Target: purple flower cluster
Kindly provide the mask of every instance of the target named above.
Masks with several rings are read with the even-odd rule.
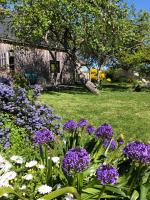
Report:
[[[138,141],[135,141],[130,143],[124,148],[123,152],[125,156],[132,160],[144,163],[150,163],[150,145],[148,145]]]
[[[50,130],[46,129],[44,129],[42,130],[36,131],[34,137],[34,142],[37,144],[42,144],[54,141],[55,139],[53,134]]]
[[[74,149],[70,149],[66,154],[63,160],[62,164],[62,168],[65,173],[69,176],[74,172],[79,172],[77,173],[81,172],[87,168],[90,162],[90,157],[86,150],[82,148],[72,148]]]
[[[77,123],[73,120],[69,120],[64,124],[63,128],[64,130],[73,131],[77,128]]]
[[[81,119],[77,124],[78,127],[83,127],[88,126],[89,123],[87,119]]]
[[[8,101],[9,99],[9,102],[11,98],[14,97],[15,93],[12,87],[8,85],[1,83],[0,84],[0,100],[3,101]]]
[[[116,168],[108,164],[106,165],[102,164],[97,170],[96,173],[97,177],[98,178],[96,179],[100,181],[102,185],[113,184],[115,184],[116,183],[119,176],[119,174]]]
[[[89,125],[86,129],[87,133],[92,134],[95,132],[95,128],[93,126]]]
[[[99,137],[103,139],[108,138],[106,139],[111,139],[113,135],[113,130],[111,125],[107,124],[104,124],[102,125],[96,129],[95,133],[97,137]]]
[[[29,99],[28,99],[26,90],[23,88],[17,88],[16,91],[16,104],[28,104],[29,103]]]
[[[105,139],[103,142],[105,148],[106,150],[108,146],[109,146],[109,150],[113,151],[114,150],[117,148],[117,142],[115,140],[111,140]],[[111,142],[111,144],[109,143]],[[110,147],[109,145],[110,144]]]
[[[33,99],[35,99],[40,95],[43,90],[42,86],[38,84],[35,84],[33,87]]]
[[[3,84],[0,83],[0,107],[4,112],[13,114],[15,120],[15,124],[19,126],[23,126],[25,128],[30,132],[34,133],[37,130],[42,129],[46,127],[51,129],[51,130],[57,134],[60,133],[60,123],[57,121],[60,120],[60,117],[54,115],[51,107],[44,105],[37,104],[33,102],[31,102],[28,98],[26,90],[23,88],[17,88],[13,89],[13,88],[7,85]]]
[[[0,128],[0,144],[4,147],[6,148],[10,146],[10,142],[9,139],[10,135],[10,131],[9,128]]]
[[[12,81],[13,80],[9,77],[5,77],[1,76],[0,79],[0,83],[2,83],[10,86]]]

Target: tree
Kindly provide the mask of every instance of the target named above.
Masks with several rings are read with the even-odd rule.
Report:
[[[126,38],[129,37],[128,24],[128,10],[121,0],[79,0],[81,1],[75,0],[74,1],[68,0],[42,0],[44,1],[37,0],[31,1],[33,0],[15,0],[14,12],[12,14],[13,17],[14,27],[18,37],[30,42],[39,43],[43,42],[46,43],[53,58],[55,60],[57,54],[52,52],[52,47],[58,48],[63,48],[74,64],[74,69],[80,74],[82,79],[85,84],[89,83],[84,78],[79,69],[83,65],[87,65],[90,61],[98,62],[99,68],[107,63],[118,54],[121,49],[124,49]],[[89,86],[92,90],[91,86]]]
[[[131,28],[128,30],[132,32],[133,37],[128,38],[128,39],[126,42],[126,48],[118,54],[117,59],[117,65],[126,71],[133,71],[135,70],[140,71],[141,66],[143,69],[144,65],[146,65],[150,64],[150,56],[149,58],[150,52],[150,15],[148,12],[142,11],[138,13],[128,21],[131,23]]]

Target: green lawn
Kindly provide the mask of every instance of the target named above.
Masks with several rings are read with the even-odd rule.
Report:
[[[77,91],[73,91],[53,92],[45,93],[39,98],[40,102],[49,104],[51,106],[56,110],[54,111],[62,117],[64,122],[69,119],[79,120],[81,118],[87,118],[92,125],[98,126],[104,123],[110,123],[113,127],[115,131],[116,135],[123,133],[128,141],[135,139],[140,139],[146,141],[150,140],[150,92],[141,92],[137,93],[130,90],[116,90],[112,91],[112,88],[106,89],[106,88],[102,90],[101,95],[96,96],[88,92]]]

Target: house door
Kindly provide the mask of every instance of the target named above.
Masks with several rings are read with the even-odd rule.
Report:
[[[15,61],[14,52],[15,51],[11,50],[9,52],[9,65],[10,71],[13,71],[11,72],[15,71]]]

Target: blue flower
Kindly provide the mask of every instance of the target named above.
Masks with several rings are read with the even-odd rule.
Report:
[[[86,129],[86,131],[90,134],[94,133],[95,132],[95,128],[93,126],[89,125]]]
[[[46,129],[40,130],[35,132],[34,138],[34,142],[37,144],[42,144],[54,141],[55,139],[53,133],[49,130],[45,128]]]
[[[103,143],[106,150],[108,146],[109,146],[109,150],[113,150],[112,151],[116,149],[117,147],[117,142],[115,140],[111,140],[105,139],[103,142]],[[111,142],[111,144],[109,143]],[[109,145],[110,144],[110,147]]]
[[[150,145],[148,145],[138,141],[135,141],[130,143],[124,148],[123,152],[125,156],[132,160],[144,163],[150,163]]]
[[[108,138],[106,139],[111,139],[113,135],[113,130],[111,125],[107,124],[104,124],[102,125],[96,129],[95,133],[97,137],[99,137],[103,139]]]
[[[89,123],[87,119],[81,119],[77,124],[78,127],[83,127],[88,126]]]
[[[68,120],[64,125],[63,129],[65,130],[72,131],[76,129],[77,127],[77,123],[73,120]]]
[[[102,185],[113,184],[115,184],[116,183],[119,176],[119,174],[116,168],[108,164],[107,165],[103,164],[97,169],[96,173],[97,177],[97,181],[98,180],[100,181]]]
[[[77,173],[81,172],[87,168],[90,162],[90,157],[86,150],[82,148],[72,148],[74,149],[70,149],[66,154],[63,160],[62,164],[62,168],[65,173],[69,176],[74,172],[79,172]]]

